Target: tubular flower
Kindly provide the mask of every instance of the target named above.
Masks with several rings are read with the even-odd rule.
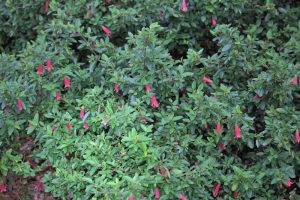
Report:
[[[182,193],[180,193],[179,196],[181,200],[187,200],[187,197]]]
[[[117,94],[119,91],[119,84],[118,83],[114,83],[114,90]]]
[[[0,192],[4,193],[5,192],[7,191],[7,188],[5,183],[3,181],[0,185]]]
[[[217,23],[216,18],[212,17],[212,24],[214,27]]]
[[[89,127],[87,122],[85,123],[84,123],[83,127],[84,129],[88,129]]]
[[[238,138],[242,138],[240,130],[240,128],[236,123],[235,128],[235,137]]]
[[[44,66],[42,64],[38,66],[37,73],[40,75],[44,74],[43,73],[43,68]]]
[[[215,183],[214,186],[213,195],[214,197],[218,196],[219,191],[221,184],[219,183]]]
[[[182,11],[187,12],[188,8],[187,10],[187,5],[185,0],[183,0],[181,6]]]
[[[150,99],[152,107],[156,108],[159,107],[159,104],[155,96],[151,96]]]
[[[21,99],[18,99],[17,102],[17,106],[19,111],[21,111],[23,108],[23,104]]]
[[[70,88],[70,79],[68,77],[64,77],[64,88]]]
[[[46,1],[44,5],[44,9],[47,14],[49,10],[49,7],[50,1]]]
[[[160,197],[160,192],[159,188],[155,187],[157,188],[154,189],[155,199],[159,199]]]
[[[52,63],[51,59],[47,59],[46,64],[47,70],[50,71],[53,69]]]
[[[69,123],[68,122],[65,126],[69,129],[73,128],[71,127],[73,126]]]
[[[221,122],[218,122],[216,128],[217,133],[220,134],[221,132],[222,127],[221,126]]]
[[[145,86],[145,90],[149,92],[153,91],[152,90],[151,87],[149,83],[148,82]]]
[[[81,108],[80,111],[80,118],[83,119],[85,113],[85,109],[83,108]]]
[[[294,85],[298,85],[299,82],[298,77],[299,76],[295,75],[293,81]]]
[[[209,78],[205,76],[204,78],[203,76],[203,81],[208,84],[212,83],[213,81]]]
[[[57,101],[61,100],[61,97],[59,92],[57,90],[56,92],[56,97],[55,95],[56,100],[59,100]]]
[[[103,26],[101,26],[102,29],[108,37],[111,37],[111,32],[107,27]]]

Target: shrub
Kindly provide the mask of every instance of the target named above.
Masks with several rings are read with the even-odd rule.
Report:
[[[5,50],[0,57],[1,97],[0,139],[1,175],[5,178],[10,172],[25,176],[33,176],[48,165],[54,169],[45,174],[42,179],[46,190],[63,199],[127,199],[132,197],[150,199],[235,199],[260,199],[299,198],[299,166],[300,158],[297,152],[300,140],[299,129],[299,51],[300,12],[298,3],[291,1],[186,1],[188,9],[185,13],[181,8],[182,1],[71,1],[64,2],[51,0],[47,11],[42,1],[23,1],[14,6],[8,1],[0,4],[4,16],[2,20],[9,19],[8,28],[2,27],[1,40],[11,39],[6,43],[1,43],[1,49]],[[28,33],[33,29],[38,32],[34,38]],[[25,25],[25,34],[18,31],[21,25]],[[212,17],[216,19],[216,25],[211,24]]]

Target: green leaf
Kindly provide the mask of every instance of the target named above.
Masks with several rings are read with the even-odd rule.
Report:
[[[224,52],[229,50],[230,48],[231,50],[232,45],[230,44],[228,44],[224,46],[221,51]]]

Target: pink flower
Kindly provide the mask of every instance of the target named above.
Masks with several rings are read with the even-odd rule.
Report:
[[[7,191],[6,185],[3,181],[0,185],[0,192],[2,192],[3,193]]]
[[[51,2],[47,1],[46,1],[44,5],[44,9],[46,13],[49,11],[49,3]]]
[[[296,142],[299,143],[300,143],[300,134],[298,129],[295,134],[296,138]]]
[[[213,82],[211,79],[205,76],[204,78],[203,76],[203,80],[204,82],[209,84]]]
[[[291,179],[287,179],[286,182],[286,184],[288,188],[292,186],[293,185],[293,181]]]
[[[149,83],[148,82],[145,86],[145,90],[149,92],[153,91],[152,90],[151,87]]]
[[[86,7],[86,12],[90,15],[88,16],[93,17],[93,12]]]
[[[83,108],[81,108],[80,111],[80,118],[83,119],[85,113],[85,109]]]
[[[134,200],[134,196],[132,194],[129,196],[129,200]]]
[[[141,193],[141,198],[144,199],[144,195],[142,194]]]
[[[155,199],[159,199],[160,197],[160,192],[159,188],[155,187],[157,188],[154,189]]]
[[[186,12],[187,10],[187,5],[185,0],[183,0],[181,6],[182,11]]]
[[[117,94],[119,91],[119,84],[118,83],[114,83],[114,90]]]
[[[56,92],[56,96],[55,97],[57,101],[58,99],[58,102],[61,98],[60,94],[57,90]]]
[[[65,126],[69,129],[73,128],[71,127],[73,126],[69,123],[68,122]]]
[[[161,18],[163,16],[163,12],[164,11],[160,10],[159,15]]]
[[[155,96],[151,96],[150,99],[152,107],[156,108],[159,107],[159,104]]]
[[[70,79],[68,77],[64,77],[64,88],[70,88]]]
[[[55,126],[55,125],[53,125],[51,126],[51,130],[53,133],[56,127]]]
[[[47,59],[46,64],[48,72],[49,70],[50,72],[53,68],[51,59]]]
[[[236,123],[235,126],[235,137],[238,138],[242,138],[240,130],[240,128]]]
[[[44,74],[43,73],[43,68],[44,66],[42,64],[38,66],[37,73],[40,75]]]
[[[88,129],[89,127],[87,122],[85,123],[84,123],[83,127],[84,129]]]
[[[299,81],[298,82],[298,77],[299,76],[295,75],[293,81],[294,85],[298,85]]]
[[[214,27],[217,23],[216,18],[212,17],[212,24]]]
[[[179,193],[179,196],[181,200],[187,200],[187,198],[183,193]]]
[[[108,37],[111,37],[111,32],[107,27],[103,26],[102,27],[101,25],[102,29]]]
[[[213,195],[214,197],[218,196],[219,191],[221,184],[219,183],[215,183],[214,186]]]
[[[158,166],[156,165],[152,168],[156,171],[158,171]]]
[[[281,181],[279,184],[280,189],[281,188],[283,188],[283,185]]]
[[[17,102],[17,106],[19,111],[22,111],[23,108],[23,104],[21,99],[18,99]]]
[[[222,123],[218,122],[216,128],[218,134],[222,133],[221,132],[221,127],[222,129],[221,125],[221,124]]]
[[[235,191],[234,192],[234,198],[237,199],[239,194],[239,192]]]

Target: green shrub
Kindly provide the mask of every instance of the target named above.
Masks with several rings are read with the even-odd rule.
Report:
[[[1,22],[8,19],[7,24],[0,27],[1,48],[3,52],[0,56],[1,117],[0,122],[0,173],[4,177],[11,172],[26,176],[33,176],[48,165],[53,167],[55,173],[47,172],[42,179],[46,190],[63,199],[140,199],[186,199],[268,199],[299,199],[299,151],[300,107],[299,72],[300,12],[299,3],[291,1],[233,1],[187,1],[187,12],[181,10],[181,1],[56,1],[52,0],[46,13],[43,1],[20,1],[14,5],[9,1],[0,4]],[[28,33],[33,29],[37,31],[36,37]],[[212,17],[216,18],[217,24],[212,26]],[[38,164],[35,168],[30,165],[33,161]]]

